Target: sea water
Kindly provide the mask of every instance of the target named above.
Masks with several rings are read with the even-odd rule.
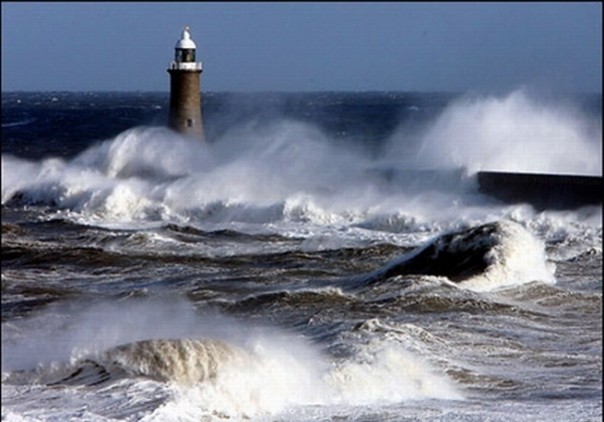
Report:
[[[204,116],[209,144],[198,143],[165,129],[167,93],[2,93],[2,420],[171,421],[264,420],[268,421],[555,420],[597,421],[602,418],[602,206],[541,212],[524,203],[508,204],[477,193],[475,175],[480,170],[569,173],[602,176],[601,95],[546,96],[518,90],[502,95],[411,93],[204,94]]]

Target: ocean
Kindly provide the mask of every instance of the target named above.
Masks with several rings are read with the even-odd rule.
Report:
[[[167,130],[168,93],[2,92],[2,421],[525,421],[600,421],[602,417],[602,206],[541,211],[526,203],[504,203],[477,191],[476,174],[480,170],[602,175],[601,95],[553,95],[520,89],[506,93],[329,92],[307,93],[203,93],[206,145]]]

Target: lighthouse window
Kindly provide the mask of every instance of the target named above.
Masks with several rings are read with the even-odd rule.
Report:
[[[190,49],[188,49],[183,51],[183,62],[193,62],[195,59],[195,51]]]
[[[187,119],[187,122],[186,120],[187,127],[192,127],[193,122],[192,119]]]
[[[193,62],[195,61],[195,50],[193,49],[176,49],[175,52],[175,61],[180,63]]]

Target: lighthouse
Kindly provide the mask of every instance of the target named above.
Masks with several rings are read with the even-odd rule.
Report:
[[[201,102],[200,81],[202,70],[202,63],[196,61],[196,45],[190,36],[189,28],[185,26],[180,39],[176,42],[174,59],[167,70],[170,75],[170,102],[169,127],[178,132],[201,141],[205,143],[201,109]]]

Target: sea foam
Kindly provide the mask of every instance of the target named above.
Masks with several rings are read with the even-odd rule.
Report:
[[[150,300],[146,301],[123,301],[118,304],[100,303],[80,309],[52,307],[38,317],[16,323],[10,330],[11,334],[3,333],[3,383],[7,385],[31,385],[37,383],[70,386],[84,385],[109,392],[112,384],[127,385],[140,382],[140,388],[161,388],[166,399],[146,416],[149,420],[161,420],[174,412],[203,417],[219,414],[223,417],[242,418],[277,414],[297,406],[374,405],[426,398],[456,399],[461,397],[454,384],[428,364],[396,344],[373,343],[359,346],[350,357],[335,359],[301,336],[273,327],[252,326],[223,316],[196,316],[189,305],[180,301]],[[26,339],[14,334],[26,327],[36,327]]]
[[[12,201],[46,205],[68,211],[81,222],[104,225],[127,224],[137,227],[149,222],[186,224],[198,226],[235,224],[268,225],[285,231],[298,224],[313,224],[318,226],[359,227],[375,231],[406,231],[432,227],[443,228],[521,216],[521,221],[531,221],[537,212],[518,212],[519,205],[505,205],[478,193],[472,175],[479,170],[493,170],[593,174],[601,174],[601,124],[569,105],[537,100],[521,89],[504,96],[463,96],[454,101],[437,116],[412,133],[402,126],[382,148],[376,148],[373,154],[332,138],[312,124],[283,118],[235,126],[208,145],[193,142],[165,128],[155,127],[135,127],[94,145],[71,160],[49,158],[30,162],[6,154],[2,156],[2,204]],[[578,212],[575,219],[585,219]],[[416,173],[428,169],[433,173]]]
[[[501,220],[439,235],[366,277],[365,284],[374,284],[401,275],[426,275],[446,277],[460,287],[476,291],[486,291],[538,281],[548,284],[555,283],[555,264],[548,262],[544,243],[519,224],[508,220]]]

